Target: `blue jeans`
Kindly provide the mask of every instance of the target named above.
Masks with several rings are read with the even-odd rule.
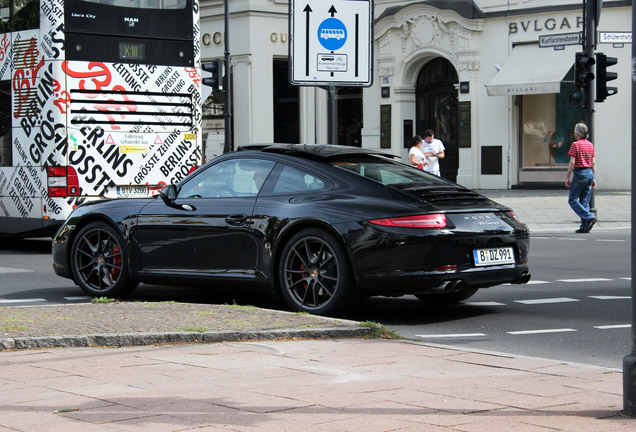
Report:
[[[581,228],[589,220],[596,216],[590,212],[589,206],[592,190],[592,184],[594,180],[594,174],[592,168],[587,169],[577,170],[573,171],[573,176],[570,187],[568,203],[573,210],[581,219]]]

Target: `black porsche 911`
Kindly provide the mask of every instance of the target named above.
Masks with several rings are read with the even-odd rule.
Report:
[[[528,269],[529,229],[517,220],[512,210],[470,190],[392,159],[391,155],[367,149],[329,145],[273,144],[246,146],[212,160],[177,184],[166,186],[156,198],[92,201],[77,207],[53,239],[54,272],[72,280],[91,296],[121,297],[131,292],[140,283],[221,286],[237,283],[245,287],[264,288],[283,297],[292,309],[317,314],[333,314],[358,297],[414,295],[424,301],[458,302],[471,297],[478,289],[506,283],[523,284],[531,278]]]

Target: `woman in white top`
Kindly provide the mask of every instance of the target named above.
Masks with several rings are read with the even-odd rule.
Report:
[[[425,155],[422,153],[421,148],[423,144],[423,140],[421,136],[417,135],[411,139],[409,143],[410,147],[409,154],[409,161],[411,165],[416,167],[420,169],[424,169],[424,166],[428,164],[428,161]]]

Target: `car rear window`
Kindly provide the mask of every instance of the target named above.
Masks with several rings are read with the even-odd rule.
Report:
[[[364,159],[352,159],[331,161],[332,165],[341,169],[346,170],[376,181],[388,186],[400,185],[407,186],[412,184],[437,186],[435,185],[448,185],[448,182],[436,176],[423,172],[423,171],[405,164],[377,158],[366,158]]]

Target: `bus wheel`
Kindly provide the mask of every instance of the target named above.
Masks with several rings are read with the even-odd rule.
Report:
[[[73,275],[76,282],[82,290],[93,296],[106,296],[115,298],[126,295],[138,285],[131,280],[128,273],[128,254],[122,236],[110,225],[104,222],[93,222],[82,228],[73,241],[70,258]]]

